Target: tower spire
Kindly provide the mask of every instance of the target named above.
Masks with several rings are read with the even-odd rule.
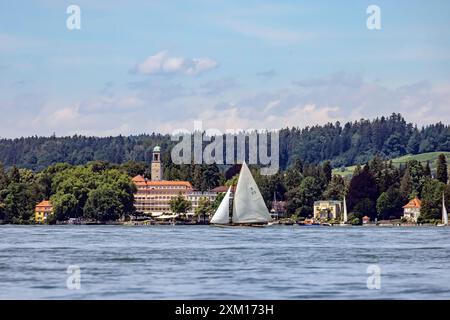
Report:
[[[161,159],[161,149],[159,146],[155,146],[153,150],[151,168],[151,180],[154,181],[161,181],[163,176],[163,173]]]

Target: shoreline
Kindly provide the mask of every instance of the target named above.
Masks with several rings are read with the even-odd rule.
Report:
[[[138,227],[167,226],[207,226],[211,224],[207,223],[177,222],[174,223],[170,222],[162,222],[147,221],[143,222],[95,222],[73,223],[40,224],[24,224],[4,223],[0,222],[0,226],[115,226]],[[446,227],[450,227],[450,226],[444,226],[433,224],[376,224],[355,225],[323,224],[311,224],[289,223],[273,223],[275,224],[265,225],[262,227],[290,227],[313,228],[348,228],[352,227],[369,228],[425,228],[434,227],[439,228]]]

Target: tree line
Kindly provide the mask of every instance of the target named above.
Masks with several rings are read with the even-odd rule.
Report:
[[[378,153],[387,159],[408,154],[415,154],[436,151],[450,151],[450,126],[439,123],[419,128],[411,123],[407,123],[401,115],[395,113],[388,117],[382,117],[371,120],[364,119],[343,124],[339,122],[302,128],[296,127],[280,129],[280,166],[284,170],[294,163],[295,159],[300,158],[305,162],[319,164],[328,159],[333,167],[346,166],[356,164],[364,164]],[[0,161],[7,168],[14,166],[30,169],[34,171],[41,171],[54,164],[62,162],[74,165],[84,165],[89,162],[98,160],[118,164],[130,161],[147,163],[151,161],[153,146],[160,145],[163,154],[169,154],[175,142],[171,141],[170,136],[153,133],[140,135],[107,137],[89,137],[77,135],[69,137],[25,137],[14,139],[0,139]]]

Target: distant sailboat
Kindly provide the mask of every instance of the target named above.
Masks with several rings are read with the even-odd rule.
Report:
[[[448,226],[448,215],[445,204],[445,197],[443,193],[442,200],[442,224],[438,224],[438,226]]]
[[[229,211],[230,213],[229,207],[231,195],[231,186],[230,186],[220,204],[214,215],[211,220],[210,223],[215,224],[220,224],[225,225],[230,223],[230,216]]]
[[[220,225],[264,225],[271,221],[271,217],[256,183],[253,178],[249,169],[245,162],[243,162],[234,196],[231,196],[231,186],[228,190],[225,196],[211,220],[211,224]],[[232,210],[231,219],[229,218],[230,208],[230,199],[232,199]]]
[[[344,195],[343,204],[343,221],[337,226],[351,226],[348,223],[348,215],[347,210],[346,199]]]
[[[344,195],[343,206],[343,223],[347,223],[348,221],[348,217],[347,210],[346,199]]]

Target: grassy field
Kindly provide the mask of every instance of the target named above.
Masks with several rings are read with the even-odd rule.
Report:
[[[435,169],[435,163],[437,158],[441,153],[445,154],[448,163],[450,159],[450,152],[429,152],[431,153],[426,153],[414,155],[407,155],[400,157],[392,159],[393,164],[396,166],[400,166],[400,164],[405,164],[409,161],[415,159],[425,165],[429,160],[431,169]],[[343,172],[341,168],[334,169],[332,174],[338,174],[344,177],[348,177],[353,175],[356,166],[345,167],[345,169]]]

